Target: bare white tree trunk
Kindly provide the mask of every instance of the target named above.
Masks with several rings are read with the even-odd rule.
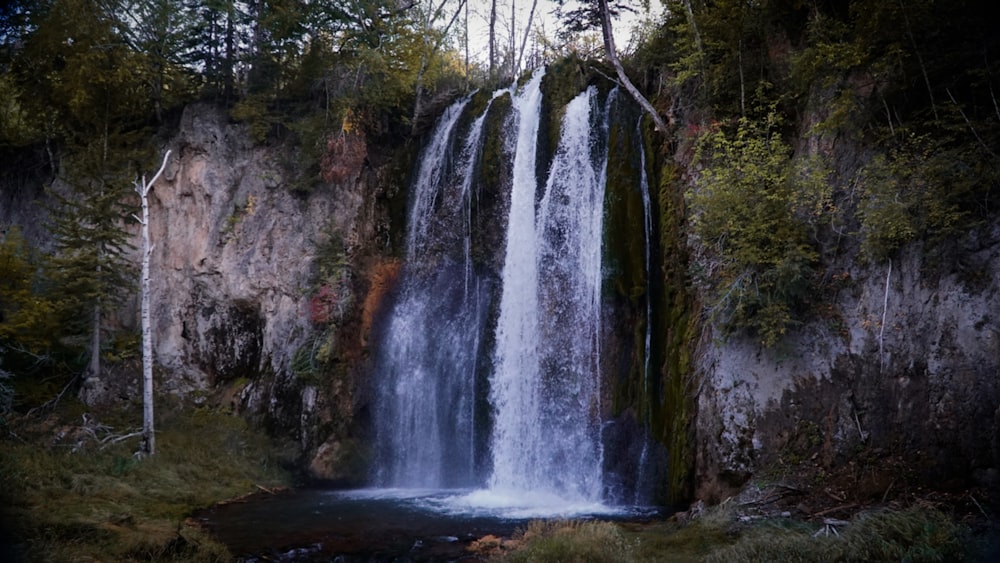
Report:
[[[533,0],[524,34],[522,40],[517,56],[516,65],[516,70],[520,72],[522,60],[527,40],[530,34],[534,15],[537,5],[537,0]]]
[[[696,48],[699,55],[699,59],[702,60],[703,54],[703,50],[701,37],[695,19],[692,6],[690,0],[685,0],[684,3],[686,15],[688,22],[691,27],[694,37]]]
[[[171,151],[167,150],[160,168],[151,180],[147,183],[144,175],[141,182],[136,182],[135,188],[141,199],[142,216],[140,220],[142,239],[141,302],[142,347],[143,369],[143,442],[142,449],[143,453],[150,456],[155,454],[154,412],[153,397],[153,380],[152,369],[153,365],[150,308],[150,258],[153,248],[150,240],[149,229],[148,193],[166,167]]]
[[[607,0],[599,0],[601,22],[606,54],[614,68],[622,85],[632,97],[653,119],[656,129],[664,134],[668,133],[667,125],[652,105],[638,90],[629,79],[618,57],[614,39],[610,16],[610,12]]]

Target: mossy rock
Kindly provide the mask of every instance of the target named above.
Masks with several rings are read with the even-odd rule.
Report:
[[[477,182],[471,195],[471,219],[473,231],[471,253],[475,269],[480,272],[489,272],[498,277],[503,262],[505,243],[506,221],[510,195],[509,187],[513,181],[512,161],[513,156],[506,145],[504,131],[510,127],[513,116],[512,97],[504,93],[490,104],[483,127],[482,138],[483,142],[478,167]]]

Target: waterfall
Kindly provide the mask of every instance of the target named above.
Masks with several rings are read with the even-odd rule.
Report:
[[[600,502],[602,498],[601,314],[603,221],[609,109],[613,95],[602,105],[596,86],[588,88],[563,107],[558,141],[546,175],[538,170],[544,70],[539,69],[525,84],[497,92],[493,97],[509,96],[509,117],[498,130],[507,160],[501,162],[506,218],[495,222],[503,230],[492,271],[473,256],[480,227],[472,223],[480,180],[477,176],[484,149],[483,125],[489,109],[472,120],[460,118],[471,104],[462,99],[444,113],[425,147],[412,189],[405,264],[399,293],[382,331],[375,377],[376,485],[408,488],[452,488],[485,487],[487,491],[519,498],[557,498],[567,502]]]
[[[390,318],[377,365],[379,381],[376,393],[375,435],[379,443],[377,481],[380,485],[415,488],[435,488],[473,484],[475,459],[475,380],[469,376],[478,355],[484,317],[481,292],[468,264],[468,204],[469,190],[483,119],[473,122],[465,144],[456,152],[456,126],[468,100],[463,100],[449,108],[438,124],[424,153],[414,185],[407,242],[407,256],[401,292]],[[464,252],[448,252],[460,247]]]
[[[598,369],[599,361],[601,246],[603,203],[603,157],[595,157],[595,132],[590,118],[596,92],[592,87],[567,105],[559,145],[537,213],[535,209],[534,168],[521,178],[515,161],[515,182],[504,272],[504,284],[497,330],[497,350],[490,394],[497,413],[493,437],[493,474],[489,483],[493,488],[551,492],[576,500],[598,500],[601,489],[601,464]],[[537,117],[522,115],[538,108],[527,102],[520,109],[523,128],[537,122]]]

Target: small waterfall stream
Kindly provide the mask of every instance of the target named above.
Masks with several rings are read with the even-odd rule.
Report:
[[[652,210],[647,171],[645,150],[640,150],[640,189],[643,207],[644,245],[644,260],[646,283],[646,297],[643,369],[642,379],[645,397],[651,396],[650,386],[651,370],[651,352],[653,325],[653,305],[651,279],[653,274],[652,257]],[[644,442],[638,465],[639,469],[633,503],[637,504],[648,498],[651,487],[648,470],[650,442],[647,438]],[[642,138],[642,116],[637,120],[636,131],[638,138]],[[644,422],[649,426],[649,411]]]
[[[481,115],[463,118],[470,100],[459,100],[444,113],[424,150],[413,186],[406,256],[400,290],[382,334],[375,378],[376,483],[379,487],[476,490],[465,501],[474,504],[597,504],[604,500],[601,386],[602,250],[609,114],[615,91],[602,100],[596,87],[588,87],[563,108],[558,140],[545,175],[539,172],[544,70],[539,69],[525,84],[496,92]],[[475,260],[473,213],[481,180],[485,121],[494,101],[503,96],[510,97],[509,114],[499,132],[510,169],[503,176],[509,190],[502,241],[502,261],[492,273]],[[649,235],[648,188],[644,187],[647,240]]]

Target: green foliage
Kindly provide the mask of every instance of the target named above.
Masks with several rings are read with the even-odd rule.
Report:
[[[954,235],[973,226],[984,211],[989,209],[989,196],[993,188],[1000,184],[1000,173],[996,166],[998,159],[976,144],[956,142],[952,134],[918,135],[905,133],[905,139],[886,154],[877,155],[860,171],[858,212],[863,254],[869,260],[880,261],[890,257],[903,245],[917,239],[935,239]]]
[[[31,251],[17,227],[12,227],[0,240],[0,271],[4,272],[0,280],[0,342],[16,342],[18,347],[35,354],[42,354],[52,347],[53,341],[59,334],[59,325],[56,313],[56,303],[44,292],[41,257]]]
[[[87,325],[86,319],[95,319],[94,312],[116,302],[134,282],[133,272],[128,268],[129,234],[126,227],[132,212],[132,183],[139,168],[145,170],[152,155],[145,125],[150,119],[151,101],[143,78],[148,62],[144,55],[132,48],[102,4],[86,0],[55,0],[27,13],[22,43],[4,68],[4,83],[14,96],[8,107],[16,110],[5,122],[2,143],[45,145],[52,170],[61,176],[54,184],[49,226],[56,252],[44,269],[47,300],[19,310],[26,313],[44,311],[44,317],[54,317],[59,327],[48,336],[53,340],[69,334],[81,349],[84,335],[100,328]]]
[[[295,375],[310,385],[319,385],[332,373],[337,373],[336,363],[341,360],[340,336],[344,319],[350,309],[356,306],[356,297],[353,285],[355,272],[348,259],[347,251],[339,233],[329,232],[326,241],[318,246],[308,313],[315,333],[294,352],[290,368]]]
[[[340,358],[336,357],[338,328],[334,326],[322,330],[297,349],[293,356],[290,368],[295,375],[308,385],[319,386],[323,384],[331,374],[337,373],[334,363]]]
[[[136,79],[134,71],[144,65],[142,57],[126,45],[116,33],[112,22],[89,0],[54,0],[50,7],[34,12],[34,31],[27,35],[22,49],[16,53],[11,69],[20,92],[19,101],[21,107],[48,139],[69,141],[82,146],[96,145],[94,151],[110,149],[102,140],[110,128],[121,129],[131,127],[144,120],[150,107],[142,82]]]
[[[120,186],[99,181],[93,183],[77,184],[72,192],[66,196],[55,194],[57,203],[50,228],[55,239],[56,253],[52,258],[50,274],[57,298],[56,306],[67,333],[82,335],[96,328],[89,325],[94,308],[101,309],[120,302],[128,288],[135,287],[136,276],[133,265],[127,260],[126,253],[131,247],[124,222],[130,211],[123,199],[125,195]]]
[[[31,115],[25,110],[24,105],[21,101],[21,92],[10,73],[0,73],[0,146],[22,146],[30,144],[43,137],[38,124],[33,120]]]
[[[705,250],[699,280],[709,288],[709,309],[714,319],[730,330],[747,329],[766,345],[774,345],[796,320],[795,313],[807,298],[817,254],[808,242],[807,227],[821,219],[829,196],[824,173],[792,161],[790,148],[781,138],[777,130],[780,120],[771,112],[764,121],[758,122],[740,118],[731,132],[722,127],[706,132],[700,139],[695,157],[701,168],[695,187],[688,195],[691,213],[691,229]]]
[[[636,561],[634,543],[626,539],[618,526],[610,522],[592,521],[557,521],[532,521],[527,528],[516,535],[515,542],[520,544],[517,549],[503,555],[499,560],[509,562],[548,562],[605,563],[618,562],[622,563]]]
[[[230,112],[230,116],[235,120],[247,124],[251,138],[258,143],[263,143],[273,130],[278,120],[276,116],[269,111],[266,102],[259,97],[254,96],[236,102]]]

